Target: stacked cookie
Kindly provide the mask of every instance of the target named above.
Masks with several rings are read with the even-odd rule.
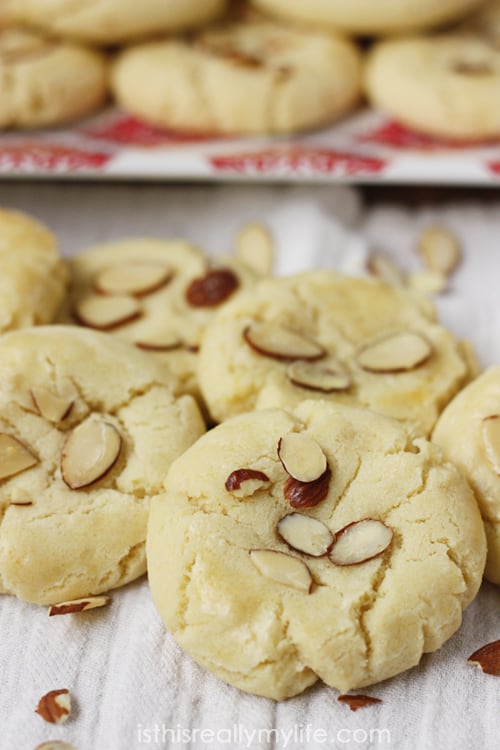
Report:
[[[63,266],[50,233],[26,217],[5,211],[0,217],[0,257],[13,299],[5,298],[4,333],[0,338],[0,591],[34,603],[51,604],[51,614],[78,612],[107,603],[106,593],[148,572],[152,596],[165,624],[188,654],[225,681],[253,693],[280,700],[297,694],[319,679],[343,692],[383,680],[417,664],[423,653],[438,649],[460,626],[462,612],[479,590],[489,544],[487,575],[498,582],[498,514],[500,510],[500,379],[495,369],[470,384],[478,369],[469,349],[437,323],[433,306],[416,292],[372,278],[350,278],[330,271],[270,280],[272,241],[262,226],[248,226],[239,236],[236,255],[210,259],[187,242],[143,238],[90,248]],[[450,458],[428,438],[433,429]],[[216,425],[207,433],[202,413]]]

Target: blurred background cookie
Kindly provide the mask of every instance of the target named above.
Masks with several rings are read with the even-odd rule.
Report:
[[[187,39],[168,39],[137,46],[124,51],[115,63],[112,74],[112,87],[118,103],[138,116],[158,126],[194,132],[239,134],[292,132],[323,125],[337,119],[354,107],[360,97],[361,62],[359,50],[352,42],[328,33],[290,28],[271,22],[227,23],[212,27]]]
[[[251,0],[256,7],[284,19],[322,27],[326,26],[354,34],[371,35],[382,35],[390,33],[427,28],[459,19],[469,11],[479,6],[485,0],[417,0],[306,0]]]
[[[32,25],[61,36],[96,44],[112,45],[151,35],[181,31],[205,24],[222,12],[227,4],[227,0],[143,0],[72,0],[10,0],[9,10],[12,20]]]
[[[32,128],[59,125],[91,113],[97,109],[105,102],[108,91],[108,67],[106,58],[97,52],[75,44],[56,40],[32,31],[16,28],[6,28],[0,31],[0,128]]]

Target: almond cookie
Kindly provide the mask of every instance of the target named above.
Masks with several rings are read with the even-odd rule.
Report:
[[[41,224],[24,214],[9,210],[0,209],[0,333],[13,329],[39,324],[52,322],[64,297],[67,279],[67,268],[60,256],[55,237]]]
[[[243,293],[219,313],[207,329],[200,352],[198,372],[200,386],[212,416],[217,421],[256,408],[274,407],[289,408],[308,398],[333,400],[346,404],[359,404],[409,423],[420,433],[428,435],[443,407],[470,378],[475,358],[446,330],[437,323],[433,305],[421,296],[376,280],[344,276],[333,272],[320,271],[279,279],[261,281],[251,293]]]
[[[149,35],[175,32],[202,25],[212,20],[224,10],[228,0],[145,0],[75,0],[13,0],[7,0],[10,16],[16,21],[36,26],[62,37],[67,37],[95,44],[109,45],[123,43]]]
[[[216,310],[242,288],[254,284],[258,276],[235,258],[214,258],[210,265],[206,255],[186,242],[143,238],[127,240],[98,246],[87,250],[70,260],[71,291],[60,321],[75,323],[111,333],[127,340],[164,361],[178,379],[181,392],[198,393],[196,377],[196,360],[202,332]]]
[[[343,692],[381,681],[418,664],[423,653],[437,650],[459,627],[464,609],[480,587],[486,552],[484,529],[474,496],[458,469],[444,459],[440,449],[422,438],[413,440],[403,424],[366,410],[317,401],[305,401],[293,412],[266,410],[240,415],[210,431],[172,465],[165,484],[166,492],[152,501],[147,538],[148,571],[152,595],[163,621],[178,642],[197,662],[225,681],[244,690],[279,700],[298,694],[319,679]]]
[[[366,91],[372,104],[409,127],[430,135],[452,139],[484,139],[500,135],[500,107],[496,105],[500,92],[500,52],[486,37],[476,34],[459,32],[432,37],[417,37],[379,42],[368,57],[365,75]]]
[[[252,0],[255,7],[286,20],[324,27],[330,27],[350,33],[366,35],[383,35],[391,33],[428,28],[459,19],[481,4],[485,0],[441,0],[437,2],[430,0],[358,0],[308,0]]]
[[[34,32],[15,28],[7,28],[0,31],[0,128],[30,128],[56,125],[77,119],[98,109],[106,100],[108,85],[108,68],[106,59],[95,51],[73,44],[51,39]]]
[[[204,432],[204,425],[194,400],[189,395],[176,400],[173,379],[164,366],[127,343],[98,332],[61,326],[30,328],[3,335],[0,344],[0,590],[33,603],[52,604],[97,594],[130,582],[145,572],[145,539],[149,500],[161,491],[169,464]]]
[[[112,75],[112,86],[119,103],[126,109],[158,126],[193,132],[228,133],[274,133],[299,131],[335,120],[353,107],[360,97],[360,53],[353,43],[327,33],[286,28],[269,21],[244,23],[227,23],[212,27],[187,40],[171,39],[141,45],[123,52],[115,64]]]
[[[500,367],[491,367],[456,396],[443,413],[438,421],[433,434],[433,440],[443,447],[449,457],[463,472],[474,490],[483,517],[488,545],[488,554],[485,575],[492,583],[500,584]]]

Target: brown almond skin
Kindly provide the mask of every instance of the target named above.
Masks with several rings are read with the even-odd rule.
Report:
[[[49,616],[61,615],[82,612],[85,608],[87,603],[83,601],[81,602],[64,605],[51,605],[49,612]]]
[[[57,723],[60,717],[68,713],[67,711],[59,706],[55,700],[57,696],[69,693],[68,689],[51,690],[41,698],[35,711],[37,713],[48,723]]]
[[[226,480],[225,485],[226,490],[229,492],[240,489],[242,482],[253,479],[265,482],[270,481],[268,476],[263,472],[256,470],[246,468],[242,468],[234,471],[230,474]]]
[[[351,711],[355,711],[366,706],[380,703],[383,701],[380,699],[360,694],[355,695],[341,695],[337,698],[339,702],[344,703],[348,705]]]
[[[327,468],[319,478],[311,482],[302,482],[291,477],[286,482],[284,488],[284,495],[294,509],[313,507],[326,498],[328,493],[331,476],[331,470],[328,465]]]
[[[236,275],[232,270],[220,268],[207,271],[205,276],[194,279],[187,288],[185,294],[188,304],[194,307],[214,307],[225,301],[239,287],[239,281]]]
[[[500,640],[498,640],[487,644],[476,651],[468,658],[468,662],[470,663],[479,665],[484,673],[495,676],[500,676]]]

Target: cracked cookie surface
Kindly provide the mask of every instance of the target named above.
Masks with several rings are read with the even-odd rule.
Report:
[[[145,572],[145,539],[149,500],[160,492],[169,464],[204,432],[204,425],[194,400],[188,396],[174,398],[174,380],[163,365],[126,343],[95,331],[52,325],[8,333],[0,340],[0,590],[28,601],[46,605],[99,593],[129,582]]]
[[[32,26],[37,26],[54,34],[96,44],[107,45],[121,43],[153,34],[173,32],[191,28],[206,23],[216,17],[225,7],[227,0],[143,0],[139,3],[135,0],[6,0],[7,11],[13,20]]]
[[[474,495],[458,470],[443,458],[441,450],[424,439],[413,439],[403,424],[365,410],[317,401],[305,401],[293,412],[266,410],[238,416],[210,431],[173,464],[165,482],[166,492],[152,501],[147,542],[149,579],[153,598],[163,620],[180,645],[203,666],[227,682],[249,692],[277,699],[294,696],[319,679],[343,692],[381,681],[417,664],[423,653],[436,650],[460,625],[463,608],[473,599],[480,585],[486,553],[484,531]],[[375,558],[350,565],[334,564],[328,556],[314,556],[292,549],[278,532],[278,522],[293,510],[284,494],[288,476],[278,454],[279,440],[289,433],[305,434],[322,448],[331,472],[327,495],[313,507],[302,507],[299,514],[323,523],[333,534],[362,518],[379,521],[392,530],[392,542]],[[247,493],[225,489],[228,477],[241,467],[265,474],[267,481],[248,481]],[[277,581],[262,572],[270,560],[260,557],[260,571],[250,555],[263,550],[281,553]],[[300,562],[307,566],[311,579],[309,592],[301,584]],[[289,567],[284,582],[282,563]]]
[[[14,211],[0,209],[0,333],[14,329],[51,322],[56,314],[64,296],[67,279],[67,269],[59,254],[56,239],[44,226],[28,216]]]
[[[421,296],[371,279],[355,278],[324,271],[304,273],[293,277],[261,281],[250,293],[244,293],[224,308],[207,328],[199,355],[198,373],[201,390],[214,420],[219,421],[251,409],[272,407],[289,408],[308,398],[319,398],[363,406],[407,422],[422,434],[429,434],[441,410],[461,387],[471,379],[474,363],[462,344],[437,322],[433,305]]]
[[[208,28],[188,40],[168,40],[143,44],[125,51],[117,60],[112,73],[112,85],[115,95],[122,106],[156,125],[193,132],[237,134],[241,133],[294,132],[331,122],[350,110],[359,101],[361,77],[360,53],[353,43],[333,34],[288,28],[268,21],[250,21],[246,23],[225,23]]]
[[[0,128],[28,128],[52,126],[80,118],[99,108],[106,99],[108,87],[108,66],[106,58],[99,53],[73,43],[50,38],[36,32],[18,28],[0,29],[0,93],[2,104],[0,111]]]
[[[257,280],[257,275],[234,257],[208,257],[194,246],[182,241],[139,238],[95,246],[70,259],[71,286],[69,295],[59,318],[60,322],[99,326],[99,320],[86,317],[84,308],[80,309],[85,300],[105,297],[112,302],[114,296],[135,301],[136,314],[120,319],[120,313],[108,329],[114,336],[127,340],[165,363],[178,381],[178,391],[199,396],[196,374],[197,353],[203,331],[217,309],[242,288],[252,286]],[[131,280],[128,285],[122,281],[121,287],[108,288],[110,271],[130,273]],[[138,276],[137,269],[153,272],[151,286],[140,289],[134,289]],[[198,284],[197,294],[189,294],[193,281],[207,279],[207,273],[223,271],[217,285],[217,272],[209,277],[207,283]],[[156,269],[158,282],[154,283]],[[202,297],[205,288],[207,298]]]
[[[488,546],[488,554],[485,573],[485,577],[493,583],[500,584],[500,429],[497,437],[496,428],[500,421],[500,366],[490,368],[458,394],[445,410],[436,424],[432,439],[444,449],[448,456],[463,472],[474,490],[484,522]]]

